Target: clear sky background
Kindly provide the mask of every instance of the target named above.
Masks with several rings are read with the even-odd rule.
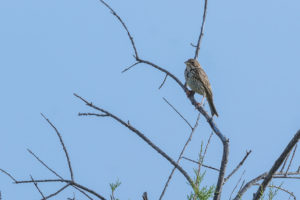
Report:
[[[148,66],[139,65],[126,73],[120,73],[124,68],[134,63],[132,48],[126,33],[119,23],[98,0],[53,0],[49,1],[31,0],[1,0],[0,5],[0,80],[1,98],[0,133],[1,137],[0,152],[0,167],[9,171],[18,179],[28,179],[30,174],[35,178],[56,178],[25,151],[29,148],[37,154],[47,163],[65,177],[69,177],[67,164],[57,137],[39,113],[44,113],[61,132],[69,152],[76,180],[108,198],[110,191],[109,184],[119,179],[122,183],[116,194],[121,199],[141,199],[142,192],[147,191],[151,200],[158,198],[172,167],[169,163],[130,131],[111,119],[78,117],[77,112],[92,111],[73,96],[74,92],[119,116],[140,130],[173,158],[177,157],[189,133],[189,128],[161,98],[166,98],[193,124],[198,114],[178,85],[169,78],[163,88],[157,90],[165,75]],[[237,0],[221,1],[209,0],[205,31],[199,56],[199,60],[209,77],[214,92],[215,102],[219,115],[215,120],[221,130],[230,140],[230,152],[227,173],[231,171],[242,158],[248,149],[253,151],[243,167],[224,187],[223,199],[227,199],[243,170],[247,170],[243,178],[247,181],[270,169],[276,159],[293,136],[300,127],[300,91],[299,87],[300,63],[300,4],[299,0],[259,0],[243,1]],[[162,66],[184,81],[184,61],[194,56],[194,49],[189,43],[196,43],[202,18],[203,1],[195,0],[186,1],[160,0],[145,1],[135,0],[109,0],[108,2],[125,21],[135,40],[140,56]],[[0,175],[0,188],[4,200],[35,199],[41,198],[33,185],[14,185],[6,175]],[[185,199],[190,190],[183,176],[176,171],[164,199]],[[207,140],[211,130],[202,116],[199,127],[185,155],[193,159],[197,158],[201,142]],[[205,163],[219,168],[222,151],[220,140],[214,134]],[[300,180],[279,180],[273,183],[282,184],[300,198]],[[207,169],[204,184],[216,184],[217,174]],[[62,185],[49,183],[39,185],[46,195]],[[55,199],[65,199],[74,195],[71,187]],[[181,165],[191,174],[196,166],[183,160]],[[300,164],[299,150],[291,169],[296,170]],[[245,199],[251,199],[255,187],[245,195]],[[287,194],[281,193],[278,199],[288,199]],[[84,198],[75,192],[79,200]]]

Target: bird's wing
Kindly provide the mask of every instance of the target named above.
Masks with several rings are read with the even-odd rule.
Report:
[[[212,89],[209,81],[207,76],[205,72],[201,67],[197,67],[196,70],[197,68],[196,72],[197,70],[197,76],[198,74],[197,78],[199,78],[199,79],[203,84],[204,89],[205,87],[205,92],[206,92],[208,97],[208,95],[211,96],[212,96]]]

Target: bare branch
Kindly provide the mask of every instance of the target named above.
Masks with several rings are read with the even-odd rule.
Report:
[[[221,172],[220,171],[220,170],[214,167],[203,164],[202,165],[203,167],[211,169],[215,171]],[[199,162],[186,157],[181,157],[184,159],[199,165],[201,163]]]
[[[9,177],[15,182],[17,182],[17,181],[11,174],[0,168],[0,171],[5,174]]]
[[[271,185],[266,186],[270,188],[275,188],[284,192],[288,194],[294,198],[294,200],[296,200],[296,196],[291,192],[279,186]],[[259,186],[259,184],[255,184],[253,185]]]
[[[69,184],[67,184],[65,185],[54,193],[51,194],[44,198],[47,199],[48,199],[57,195],[64,190],[69,186],[71,185]]]
[[[233,189],[230,196],[229,200],[233,199],[232,198],[232,196],[235,190],[239,184],[242,178],[245,173],[245,170],[244,170],[239,179],[237,183]]]
[[[286,170],[286,174],[287,174],[291,165],[295,155],[297,148],[297,143],[294,148],[294,150],[290,161],[288,166]]]
[[[236,167],[224,180],[224,185],[228,179],[237,171],[238,171],[238,170],[243,164],[252,151],[250,150],[251,151],[246,151],[246,154],[242,160]]]
[[[263,191],[264,192],[266,187],[269,183],[271,181],[272,177],[281,165],[284,160],[290,151],[291,151],[298,141],[300,137],[300,130],[298,130],[298,131],[287,146],[280,156],[276,161],[268,173],[266,177],[258,189],[255,195],[254,196],[253,200],[257,200],[261,197],[262,193],[261,191]]]
[[[104,114],[89,113],[78,113],[79,116],[91,116],[104,117],[108,117],[108,115]]]
[[[207,5],[208,0],[205,0],[204,7],[203,16],[201,28],[200,33],[197,44],[195,54],[194,59],[197,59],[200,48],[200,45],[203,35],[204,26],[206,17]]]
[[[111,12],[119,21],[122,25],[123,27],[126,31],[131,42],[133,49],[134,49],[135,57],[138,58],[138,54],[133,38],[130,33],[126,25],[118,14],[103,0],[100,0],[100,2],[104,4]]]
[[[41,195],[43,197],[42,200],[45,200],[46,199],[44,195],[38,186],[38,185],[34,180],[32,176],[30,176],[32,181],[33,181],[33,183],[38,191]]]
[[[30,154],[32,155],[44,166],[55,175],[61,179],[63,180],[63,177],[61,176],[56,172],[52,169],[44,162],[35,154],[29,149],[27,149]],[[84,195],[91,200],[93,200],[90,196],[80,189],[72,185],[71,186],[73,187]],[[49,199],[49,196],[48,197]],[[47,200],[47,197],[46,198]]]
[[[128,67],[124,69],[121,73],[123,73],[129,70],[135,66],[141,63],[139,62],[137,62]]]
[[[50,171],[58,177],[62,179],[63,179],[62,176],[61,176],[47,165],[36,155],[29,149],[26,150],[33,156],[44,166]]]
[[[198,174],[200,174],[200,170],[202,165],[203,165],[204,159],[206,155],[208,148],[208,147],[210,143],[211,137],[212,139],[213,132],[211,132],[211,133],[208,140],[206,145],[205,148],[203,155],[201,159],[201,163],[200,161],[198,169]]]
[[[246,183],[244,187],[240,189],[238,193],[234,199],[232,200],[240,200],[244,193],[252,186],[257,182],[265,177],[267,173],[264,173],[262,174],[248,182],[249,183]]]
[[[92,194],[102,200],[107,200],[104,197],[92,190],[84,186],[72,181],[73,180],[56,179],[43,179],[41,180],[34,180],[34,182],[38,183],[42,182],[40,183],[58,182],[64,182],[76,187],[77,188],[81,189],[91,194]],[[17,181],[14,183],[18,184],[33,183],[33,181],[31,180],[23,180],[21,181]]]
[[[168,74],[166,74],[164,79],[162,83],[159,87],[158,89],[161,89],[166,81],[168,76]]]
[[[75,96],[81,100],[86,103],[86,105],[108,115],[123,125],[136,134],[141,138],[149,145],[161,155],[166,159],[174,166],[178,169],[187,180],[194,189],[194,184],[192,180],[185,170],[180,166],[168,155],[157,146],[142,133],[131,125],[132,124],[127,123],[111,113],[88,102],[88,101],[76,94],[73,95]]]
[[[195,131],[198,126],[198,124],[200,117],[200,113],[199,113],[196,121],[194,127],[192,127],[192,130],[182,150],[180,154],[176,163],[179,164],[179,163],[182,158],[182,154],[183,156],[184,152],[192,138],[193,135]],[[161,200],[163,197],[170,181],[171,180],[176,168],[174,167],[171,172],[166,183],[165,184],[164,188],[160,196],[159,200]]]
[[[289,156],[291,152],[289,152],[289,153],[286,157],[283,164],[281,169],[280,172],[283,172],[284,169],[288,160]]]
[[[170,103],[167,99],[163,97],[163,100],[177,113],[187,124],[193,131],[194,128],[192,126],[184,116]]]
[[[52,124],[50,120],[48,119],[41,113],[42,117],[46,120],[55,131],[57,135],[59,138],[60,142],[62,146],[67,160],[70,173],[71,177],[71,180],[74,181],[73,171],[72,168],[70,160],[69,155],[65,146],[64,142],[63,142],[61,134],[59,132],[56,127]]]

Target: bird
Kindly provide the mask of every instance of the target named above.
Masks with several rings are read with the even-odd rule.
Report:
[[[188,93],[192,96],[195,92],[203,96],[203,98],[201,102],[201,106],[205,97],[206,97],[211,111],[212,116],[216,115],[218,118],[218,114],[213,101],[213,95],[211,86],[207,76],[205,72],[198,61],[195,59],[189,59],[183,63],[187,64],[186,65],[186,68],[184,72],[186,83],[185,85],[190,86],[188,87],[192,90]]]

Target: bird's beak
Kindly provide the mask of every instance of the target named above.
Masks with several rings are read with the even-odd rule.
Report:
[[[187,64],[188,61],[183,62],[186,64]]]

